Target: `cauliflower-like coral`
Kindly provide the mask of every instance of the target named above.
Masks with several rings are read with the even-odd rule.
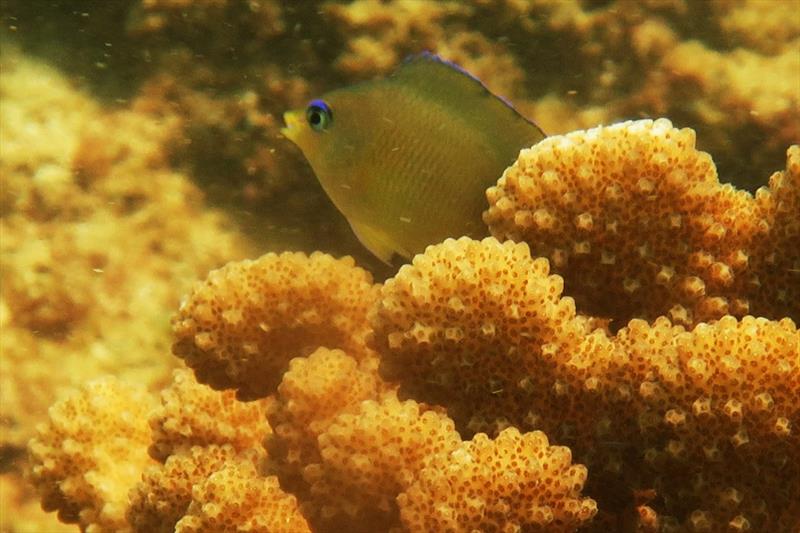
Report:
[[[481,433],[453,450],[434,456],[409,489],[398,497],[403,525],[411,532],[446,531],[525,531],[570,532],[591,520],[597,512],[596,502],[580,494],[587,477],[587,469],[581,465],[573,465],[570,450],[562,446],[550,446],[545,434],[537,431],[522,435],[514,427],[503,430],[493,441]]]
[[[639,508],[646,520],[653,509],[668,523],[719,528],[727,524],[745,524],[760,530],[775,530],[800,519],[797,496],[800,485],[800,464],[797,460],[800,386],[800,334],[790,318],[778,322],[748,317],[738,321],[732,316],[688,331],[663,317],[651,325],[636,319],[613,336],[597,321],[575,314],[571,299],[562,298],[556,276],[548,276],[546,261],[530,259],[525,244],[500,243],[491,237],[480,242],[464,238],[432,246],[385,284],[375,316],[375,343],[382,355],[382,371],[400,381],[399,394],[439,400],[453,414],[462,431],[496,431],[509,424],[524,430],[542,429],[557,444],[569,445],[578,460],[593,472],[586,491],[604,511],[619,514],[632,503],[635,489],[655,489],[661,502]]]
[[[238,402],[233,391],[216,391],[196,381],[191,371],[184,369],[176,369],[173,374],[173,383],[161,392],[161,405],[151,413],[149,422],[153,432],[149,453],[153,458],[163,462],[180,448],[227,444],[239,451],[260,447],[263,440],[271,431],[265,420],[268,401]]]
[[[235,388],[239,399],[262,398],[275,391],[292,358],[306,355],[320,346],[343,349],[354,357],[361,358],[367,354],[364,341],[367,331],[365,317],[378,291],[369,273],[355,266],[351,258],[336,259],[321,253],[305,254],[288,252],[278,255],[270,253],[257,260],[232,263],[210,273],[205,282],[198,284],[173,321],[173,329],[176,339],[172,350],[195,370],[198,380],[219,389]]]
[[[162,527],[190,531],[239,527],[270,528],[283,519],[294,528],[312,527],[320,531],[485,527],[569,530],[590,521],[596,512],[616,523],[635,521],[641,529],[667,528],[785,530],[800,520],[800,476],[797,399],[800,395],[800,334],[792,321],[729,317],[688,330],[662,317],[651,324],[637,318],[613,335],[602,320],[576,313],[573,299],[562,296],[562,278],[550,274],[547,259],[531,259],[527,244],[463,238],[431,246],[382,287],[372,315],[374,351],[356,359],[337,349],[322,348],[291,361],[274,398],[244,404],[231,391],[217,392],[195,382],[187,369],[178,372],[153,420],[155,456],[165,462],[148,469],[132,493],[126,519],[140,531]],[[121,497],[105,507],[116,510],[116,528],[127,527],[123,516],[128,500]],[[76,514],[80,495],[58,493],[62,508]],[[44,474],[48,447],[34,441],[30,448]],[[92,461],[77,464],[72,478],[88,479],[94,468]],[[73,407],[91,423],[99,407],[82,403]],[[482,433],[462,443],[455,427],[465,433],[490,432],[494,441]],[[385,383],[375,372],[379,359],[382,372],[400,383]],[[421,403],[417,400],[440,402],[448,412]],[[267,459],[258,442],[263,438],[272,456]],[[95,516],[84,511],[80,518],[96,524]],[[264,413],[276,429],[272,435]]]
[[[146,418],[155,403],[143,388],[125,384],[113,378],[103,378],[88,383],[77,393],[57,403],[51,408],[49,422],[38,427],[38,434],[29,444],[32,465],[31,480],[41,495],[43,507],[47,510],[57,510],[62,521],[78,523],[83,530],[90,532],[114,531],[123,529],[126,525],[125,514],[128,503],[128,492],[137,482],[143,469],[152,461],[146,453],[151,434]]]
[[[302,471],[307,464],[320,462],[317,439],[328,427],[337,415],[356,408],[361,401],[378,398],[380,392],[387,388],[378,375],[372,358],[360,362],[339,350],[320,348],[307,357],[293,359],[278,388],[278,392],[268,411],[269,422],[275,431],[267,436],[265,444],[279,474],[282,485],[298,492],[303,490]]]
[[[428,458],[439,453],[448,453],[461,442],[452,420],[442,413],[420,405],[411,399],[401,403],[394,395],[390,394],[378,401],[370,400],[362,402],[357,409],[338,416],[318,438],[321,461],[304,468],[304,476],[311,488],[311,505],[327,531],[383,531],[397,525],[397,513],[396,496],[409,486]]]
[[[630,357],[625,379],[637,388],[633,408],[638,421],[639,436],[633,440],[642,460],[640,479],[666,498],[665,519],[698,529],[720,530],[738,524],[759,531],[781,531],[800,520],[800,415],[797,408],[800,395],[800,333],[790,319],[774,322],[749,316],[739,321],[729,316],[713,324],[701,324],[689,332],[672,325],[663,317],[651,325],[635,319],[613,339]]]
[[[753,286],[764,282],[747,268],[767,227],[750,194],[719,183],[711,157],[694,149],[694,131],[674,129],[668,119],[629,122],[551,137],[521,153],[517,162],[506,171],[496,186],[486,191],[491,205],[484,217],[496,238],[528,241],[534,254],[549,258],[555,272],[564,276],[567,293],[574,297],[581,311],[624,321],[634,317],[653,318],[667,314],[673,321],[689,325],[731,314],[741,316],[748,313]],[[800,315],[797,301],[770,309],[763,305],[760,312],[775,317]],[[797,263],[797,252],[770,240],[766,246],[785,263]],[[787,290],[773,284],[773,290]]]
[[[382,354],[380,371],[387,379],[400,381],[402,395],[447,406],[450,415],[463,427],[478,411],[491,425],[504,419],[513,424],[521,423],[539,390],[536,384],[552,382],[556,365],[568,365],[574,369],[573,379],[579,389],[589,366],[608,369],[613,363],[613,353],[605,336],[590,333],[601,323],[576,315],[573,299],[561,297],[563,282],[559,276],[550,275],[547,259],[532,259],[526,243],[500,242],[493,238],[477,241],[461,238],[430,247],[385,283],[373,319],[375,348]],[[474,430],[488,430],[482,425]]]
[[[192,501],[184,517],[179,520],[175,527],[176,533],[198,533],[212,531],[222,533],[246,531],[256,533],[303,533],[311,531],[305,519],[299,511],[296,498],[282,490],[275,476],[264,477],[259,474],[256,466],[250,461],[244,460],[227,464],[221,469],[211,475],[192,489]]]
[[[800,215],[800,146],[794,144],[787,152],[786,170],[771,175],[768,188],[762,188],[757,191],[756,199],[759,215],[768,228],[762,238],[753,243],[754,256],[751,269],[758,282],[751,287],[750,301],[754,314],[763,315],[790,316],[797,320],[798,308],[800,304]]]
[[[147,468],[142,475],[142,479],[131,492],[130,503],[126,516],[133,530],[142,533],[170,533],[174,531],[175,525],[184,515],[192,499],[192,488],[223,467],[228,463],[237,459],[238,452],[233,446],[212,444],[206,447],[196,446],[180,449],[168,457],[164,463]],[[244,453],[256,464],[263,454],[254,449]]]

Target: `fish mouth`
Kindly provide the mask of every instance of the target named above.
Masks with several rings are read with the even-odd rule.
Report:
[[[283,119],[286,125],[286,126],[280,129],[281,134],[294,142],[299,132],[302,119],[299,111],[288,111],[283,114]]]

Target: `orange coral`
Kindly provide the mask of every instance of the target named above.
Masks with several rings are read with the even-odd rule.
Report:
[[[570,450],[562,446],[550,446],[544,432],[533,432],[522,435],[515,428],[507,428],[493,440],[480,433],[454,450],[434,456],[409,489],[398,498],[403,524],[411,532],[446,531],[530,531],[569,532],[590,521],[597,511],[596,503],[589,498],[582,498],[580,493],[588,474],[585,466],[572,464]]]
[[[0,324],[4,338],[0,388],[4,445],[13,455],[64,387],[112,370],[146,383],[159,383],[167,366],[164,316],[186,289],[181,283],[243,253],[220,216],[209,211],[191,180],[206,186],[214,206],[222,197],[246,213],[259,245],[271,249],[330,249],[349,254],[340,219],[331,219],[313,177],[277,135],[278,111],[301,104],[313,93],[391,69],[402,56],[426,46],[460,63],[492,88],[512,97],[551,133],[611,122],[620,117],[670,116],[698,130],[702,148],[715,154],[722,178],[762,177],[778,166],[785,144],[798,141],[800,82],[795,2],[647,0],[643,1],[479,0],[468,4],[416,0],[276,3],[221,0],[140,0],[129,8],[88,6],[76,33],[73,16],[49,16],[50,24],[37,24],[44,13],[63,15],[61,3],[16,3],[1,48],[5,54],[13,37],[39,42],[55,28],[64,36],[60,68],[81,81],[135,79],[122,97],[134,102],[128,111],[99,114],[96,104],[65,89],[69,79],[38,70],[22,79],[12,61],[2,61],[3,139],[0,197],[2,211]],[[645,328],[637,321],[614,337],[593,327],[598,321],[572,314],[549,332],[557,341],[545,344],[533,379],[515,385],[520,403],[502,411],[500,399],[476,412],[460,409],[470,428],[496,431],[513,420],[547,429],[552,442],[573,443],[575,457],[591,465],[588,484],[598,494],[598,479],[618,481],[606,491],[615,495],[634,488],[641,521],[688,529],[794,530],[799,522],[795,496],[774,489],[799,485],[792,454],[781,466],[787,446],[796,450],[796,411],[781,393],[795,393],[793,377],[775,375],[767,397],[745,383],[740,395],[711,396],[708,435],[698,429],[705,412],[684,414],[689,395],[703,392],[698,383],[658,374],[643,354],[639,363],[661,389],[672,390],[667,404],[654,395],[630,376],[629,359],[658,345],[658,369],[676,367],[671,351],[727,367],[717,351],[732,349],[747,371],[730,383],[772,372],[725,343],[734,338],[793,339],[793,326],[742,321],[688,331],[662,320]],[[753,202],[761,233],[750,242],[745,270],[753,281],[741,294],[752,314],[798,319],[797,155],[790,154],[788,165]],[[166,464],[190,466],[184,446],[196,437],[215,435],[213,418],[220,415],[223,436],[234,430],[217,408],[240,409],[225,391],[225,403],[198,403],[188,424],[202,422],[185,441],[174,426]],[[347,375],[361,381],[375,360],[347,350],[357,360],[323,387],[350,412],[360,406],[360,381],[348,390]],[[283,411],[295,413],[298,427],[313,414],[291,403],[310,396],[307,406],[318,406],[326,421],[298,438],[311,445],[336,416],[324,397],[305,390],[283,396]],[[728,442],[733,435],[739,447],[720,446],[718,463],[700,457],[696,443],[715,456],[709,438]],[[0,515],[0,529],[22,530],[20,509]],[[770,417],[789,419],[790,436],[769,436]],[[527,332],[515,322],[506,347],[525,341]],[[740,401],[747,444],[729,417],[736,412]],[[600,511],[621,506],[598,496]],[[700,317],[682,317],[679,308],[673,318],[694,324]],[[646,413],[646,431],[639,429],[637,413]],[[85,61],[85,51],[96,51],[99,62]],[[167,168],[173,163],[188,171],[178,174]],[[309,454],[292,466],[301,471]],[[778,348],[765,351],[772,363]],[[142,114],[158,116],[143,125]],[[431,392],[436,384],[413,386]],[[630,413],[626,420],[606,413]],[[192,513],[203,512],[199,499]]]
[[[800,306],[800,215],[800,146],[794,144],[787,152],[786,171],[777,172],[771,176],[768,188],[758,189],[756,196],[757,209],[767,228],[764,236],[753,244],[754,253],[751,270],[758,282],[752,285],[750,298],[754,313],[761,315],[791,316],[797,320],[798,306]]]
[[[555,272],[564,276],[566,289],[582,311],[624,321],[634,317],[654,318],[666,314],[674,321],[690,325],[729,314],[741,316],[750,311],[750,297],[759,281],[748,267],[756,250],[768,248],[781,257],[797,253],[771,240],[760,247],[755,244],[766,237],[764,223],[750,194],[719,183],[710,156],[694,149],[694,134],[690,129],[676,130],[667,119],[628,122],[549,138],[522,153],[495,186],[487,191],[490,207],[484,217],[496,238],[528,241],[534,254],[549,258]],[[773,308],[762,307],[759,311],[773,317],[800,316],[797,300]],[[784,291],[787,286],[773,285],[771,290]]]
[[[789,530],[800,518],[800,412],[796,409],[800,391],[800,333],[790,319],[774,322],[748,316],[739,321],[730,316],[712,324],[700,324],[690,332],[662,318],[651,325],[635,319],[613,339],[630,357],[624,378],[636,388],[633,409],[637,416],[639,435],[632,440],[642,459],[640,480],[665,498],[664,520],[697,529],[720,530],[726,528],[771,531]]]
[[[144,533],[169,533],[174,531],[176,523],[185,513],[192,500],[192,488],[205,480],[208,476],[224,467],[227,463],[237,458],[238,451],[230,445],[219,445],[213,444],[205,447],[195,446],[178,450],[168,457],[164,464],[151,466],[143,472],[142,479],[130,493],[130,505],[125,516],[134,531]],[[256,462],[260,455],[251,451],[250,455]]]
[[[216,391],[196,381],[191,371],[184,369],[176,369],[173,374],[173,383],[161,392],[161,405],[151,413],[149,422],[153,432],[149,452],[152,457],[162,462],[177,450],[197,445],[201,446],[230,444],[237,452],[261,446],[262,441],[270,431],[270,426],[264,422],[268,401],[260,400],[247,403],[236,401],[234,391]]]
[[[569,531],[601,512],[604,520],[635,520],[641,527],[786,529],[800,518],[797,400],[800,395],[800,334],[792,321],[729,317],[688,330],[662,317],[651,324],[635,319],[613,336],[602,321],[575,313],[574,301],[562,295],[562,279],[549,273],[547,260],[531,258],[526,244],[461,238],[430,247],[384,285],[371,319],[384,373],[399,380],[399,394],[442,403],[455,418],[412,400],[398,401],[392,386],[377,377],[373,353],[358,360],[340,350],[324,348],[291,361],[274,399],[242,404],[228,391],[218,393],[194,381],[188,371],[178,371],[154,420],[157,457],[167,461],[148,470],[132,494],[127,516],[131,526],[143,531],[157,526],[189,531],[235,527],[269,528],[281,523],[324,531],[405,528],[416,531],[446,528],[523,528]],[[497,436],[492,442],[483,434],[461,443],[455,425],[465,432],[488,431]],[[257,441],[264,437],[272,456],[266,462]],[[38,463],[47,464],[47,453],[38,452]],[[276,431],[268,433],[265,410]],[[77,465],[79,476],[93,466]],[[91,416],[91,406],[76,405]],[[115,507],[124,513],[127,499]],[[282,490],[274,473],[287,483]],[[214,416],[223,421],[215,431]]]
[[[296,498],[280,489],[278,479],[274,476],[262,477],[253,462],[245,460],[226,464],[224,467],[193,487],[192,492],[192,501],[185,515],[175,526],[176,533],[190,533],[212,531],[223,533],[245,531],[256,533],[302,533],[311,531],[304,517],[300,514]]]
[[[271,457],[275,462],[283,485],[299,492],[303,488],[302,469],[308,464],[320,461],[317,439],[327,428],[338,414],[354,409],[361,401],[376,398],[385,385],[379,377],[373,363],[366,360],[360,363],[340,350],[320,348],[307,357],[293,359],[283,377],[274,402],[269,405],[268,418],[275,432],[267,436],[265,443]]]
[[[233,263],[210,273],[207,279],[196,287],[173,320],[173,329],[176,339],[172,350],[195,370],[198,380],[215,388],[235,388],[240,399],[260,398],[274,392],[291,358],[306,355],[319,346],[341,348],[358,358],[365,356],[364,338],[367,332],[365,317],[374,300],[376,289],[369,274],[356,266],[351,258],[335,259],[322,253],[288,253],[268,254],[257,260]]]
[[[492,420],[507,416],[512,423],[521,421],[507,412],[510,401],[523,406],[537,390],[534,384],[524,380],[523,376],[552,376],[553,363],[572,361],[578,368],[584,368],[588,361],[579,346],[592,329],[592,322],[576,315],[574,303],[570,298],[561,298],[563,282],[559,276],[548,276],[548,262],[543,259],[532,259],[527,244],[501,243],[491,237],[480,242],[463,237],[430,247],[385,283],[373,319],[375,346],[381,354],[381,373],[389,379],[401,382],[403,395],[447,406],[450,414],[462,425],[479,410]],[[591,363],[598,366],[603,364],[598,360]]]
[[[75,394],[55,404],[50,410],[49,422],[40,426],[37,435],[29,444],[32,467],[31,480],[41,495],[43,507],[47,510],[57,510],[61,521],[79,523],[82,529],[91,532],[120,530],[126,525],[125,514],[128,502],[128,491],[136,484],[141,472],[152,460],[146,454],[151,433],[146,421],[149,410],[153,407],[152,398],[141,388],[127,385],[111,377],[91,381]]]
[[[304,470],[304,477],[310,486],[311,504],[325,525],[325,530],[370,531],[388,530],[397,523],[397,508],[395,497],[408,487],[429,457],[438,453],[448,453],[461,442],[453,422],[444,414],[425,407],[412,400],[402,402],[390,393],[378,401],[370,400],[362,402],[357,409],[339,415],[318,438],[321,462],[308,465]]]
[[[617,514],[632,503],[634,489],[655,489],[662,501],[656,510],[668,522],[710,524],[712,528],[735,522],[770,531],[800,518],[796,487],[800,485],[800,465],[797,461],[797,429],[800,419],[795,405],[800,394],[800,334],[791,319],[776,322],[748,317],[738,321],[732,317],[688,331],[661,318],[651,325],[637,319],[613,337],[593,320],[576,314],[570,298],[562,298],[557,276],[548,276],[546,261],[530,259],[525,244],[500,243],[491,238],[478,242],[465,238],[432,246],[385,284],[375,317],[375,342],[382,352],[382,372],[400,380],[400,394],[439,401],[455,414],[462,430],[497,430],[509,424],[525,430],[542,429],[555,442],[568,445],[593,474],[587,490],[604,511]],[[768,491],[772,494],[767,502],[760,495]]]

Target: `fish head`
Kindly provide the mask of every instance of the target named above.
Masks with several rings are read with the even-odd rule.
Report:
[[[307,157],[319,151],[323,140],[322,136],[332,124],[330,109],[323,100],[312,100],[305,109],[298,109],[285,112],[283,116],[286,126],[280,130],[282,134],[300,148]]]
[[[305,108],[288,111],[283,115],[286,126],[281,129],[281,133],[299,147],[316,172],[325,167],[324,163],[336,159],[336,153],[342,140],[343,135],[347,133],[349,128],[347,123],[350,117],[350,103],[348,98],[342,98],[335,94],[328,94],[321,98],[310,101]]]
[[[331,91],[320,98],[312,100],[305,108],[288,111],[283,116],[286,126],[280,130],[282,134],[300,148],[323,187],[341,210],[347,202],[345,196],[351,196],[363,166],[358,164],[359,160],[364,153],[364,148],[369,142],[370,131],[366,128],[364,119],[365,107],[364,96],[350,91]]]

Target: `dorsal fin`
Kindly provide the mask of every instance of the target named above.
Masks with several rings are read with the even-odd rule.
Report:
[[[453,87],[458,87],[467,95],[488,97],[497,104],[490,104],[492,108],[501,105],[507,109],[503,114],[510,113],[507,117],[511,120],[519,119],[531,126],[538,132],[537,141],[545,136],[541,129],[532,121],[518,112],[510,102],[504,98],[493,93],[483,84],[481,80],[458,65],[428,51],[419,54],[408,56],[393,74],[389,78],[412,86],[421,93],[427,93],[445,102],[449,102],[456,106],[461,105],[457,98],[453,98]]]

